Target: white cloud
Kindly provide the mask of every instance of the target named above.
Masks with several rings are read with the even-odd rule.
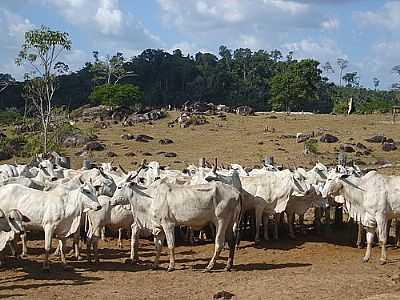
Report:
[[[340,23],[338,19],[336,18],[332,18],[327,20],[326,20],[321,23],[322,28],[323,28],[327,30],[334,30],[339,28]]]
[[[0,42],[2,49],[0,59],[0,72],[5,73],[10,73],[18,79],[22,79],[26,71],[23,67],[16,66],[14,61],[19,51],[24,39],[24,33],[28,30],[32,29],[34,26],[29,19],[20,16],[4,8],[0,8]]]
[[[377,11],[358,12],[354,14],[356,19],[363,25],[368,26],[372,25],[375,26],[381,26],[384,28],[391,30],[400,29],[400,1],[389,1],[383,5],[383,8]]]

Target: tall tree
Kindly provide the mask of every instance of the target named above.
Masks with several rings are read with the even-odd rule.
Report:
[[[343,58],[338,58],[337,60],[337,64],[339,67],[340,72],[339,75],[339,86],[342,86],[342,79],[344,68],[345,70],[348,66],[348,60],[347,60]]]
[[[94,79],[95,83],[110,84],[117,84],[121,80],[127,77],[135,76],[134,71],[127,71],[124,66],[125,59],[122,53],[118,52],[113,56],[106,55],[105,59],[100,59],[98,51],[93,51],[94,63],[92,64],[91,71],[95,74]]]
[[[52,116],[53,102],[53,97],[57,87],[57,75],[68,71],[68,66],[64,63],[57,60],[64,51],[70,51],[72,43],[67,32],[54,31],[45,26],[41,26],[41,28],[29,31],[25,33],[25,39],[20,51],[16,59],[16,65],[24,65],[30,68],[32,72],[25,74],[26,83],[24,89],[24,95],[26,99],[30,100],[39,115],[42,127],[43,137],[43,150],[46,154],[48,143],[48,131]]]
[[[380,82],[380,80],[378,78],[374,77],[373,80],[373,82],[375,90],[376,91],[379,86]]]
[[[357,72],[349,72],[344,75],[342,79],[347,83],[347,87],[350,87],[359,86],[359,77]]]
[[[335,73],[335,72],[330,62],[328,60],[322,67],[324,72],[328,73],[326,74],[333,73],[331,74]]]

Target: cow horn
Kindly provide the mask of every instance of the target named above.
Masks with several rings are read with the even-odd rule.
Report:
[[[217,168],[217,164],[218,162],[216,157],[215,159],[215,163],[213,167],[212,171],[215,175]]]
[[[131,173],[127,179],[127,181],[131,181],[137,177],[140,172],[144,167],[145,166],[141,166],[137,171],[135,175],[133,177]]]
[[[126,175],[128,174],[124,168],[119,164],[120,165],[118,165],[120,170]]]
[[[79,181],[83,186],[84,182],[81,177],[80,175],[79,180]]]

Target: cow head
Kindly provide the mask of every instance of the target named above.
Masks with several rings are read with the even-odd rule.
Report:
[[[311,185],[307,182],[306,177],[306,173],[304,169],[300,168],[298,168],[291,174],[294,188],[292,194],[295,196],[303,196],[309,193],[311,189]]]
[[[86,183],[81,180],[81,177],[80,180],[81,184],[80,189],[81,198],[82,202],[84,211],[91,210],[99,210],[101,209],[101,205],[99,204],[96,191],[92,184],[92,182],[90,179],[90,183]]]
[[[215,172],[212,174],[205,177],[205,179],[207,182],[214,181],[219,181],[225,184],[230,185],[238,189],[239,191],[242,190],[242,186],[240,178],[239,173],[237,170],[234,170],[231,176],[222,175]]]
[[[56,181],[57,179],[57,177],[54,169],[54,165],[50,160],[46,159],[47,160],[42,160],[39,164],[39,169],[42,171],[46,178],[48,178],[52,181]]]
[[[6,232],[10,232],[12,230],[9,223],[8,218],[2,210],[0,208],[0,232],[2,231]]]
[[[137,187],[137,182],[136,184],[135,180],[139,175],[144,168],[145,170],[145,165],[142,165],[136,173],[135,175],[131,174],[127,177],[125,181],[118,185],[114,194],[111,200],[110,199],[110,204],[111,206],[122,205],[126,205],[130,204],[130,199],[132,199],[134,195],[134,188]]]
[[[12,209],[8,214],[8,219],[10,226],[12,230],[13,231],[18,234],[23,234],[24,232],[24,223],[26,223],[30,222],[30,219],[22,214],[19,210],[15,209]]]
[[[327,198],[329,196],[338,196],[343,187],[343,183],[342,180],[350,176],[349,174],[344,174],[340,172],[340,169],[336,168],[335,170],[331,170],[328,174],[327,179],[321,191],[322,196],[323,198]]]

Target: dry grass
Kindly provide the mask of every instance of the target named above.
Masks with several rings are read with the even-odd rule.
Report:
[[[391,124],[391,115],[354,115],[349,117],[337,115],[290,115],[274,114],[246,117],[228,114],[227,121],[222,121],[216,117],[208,117],[209,124],[187,128],[174,127],[168,129],[167,122],[176,118],[175,112],[170,112],[169,117],[156,122],[152,125],[144,124],[124,128],[119,125],[114,125],[110,128],[96,130],[99,140],[107,146],[106,151],[93,153],[93,157],[96,162],[110,161],[106,154],[109,150],[114,152],[119,156],[114,158],[114,163],[119,163],[126,168],[131,169],[144,158],[148,160],[156,160],[165,165],[180,169],[191,162],[197,164],[199,157],[205,157],[211,161],[216,157],[225,164],[230,163],[239,163],[245,166],[259,165],[261,160],[266,156],[274,156],[276,163],[291,167],[295,166],[311,166],[317,161],[331,164],[336,161],[337,153],[340,143],[347,142],[354,143],[361,142],[373,150],[372,155],[352,158],[358,158],[371,165],[378,159],[384,159],[394,162],[400,159],[400,150],[391,152],[382,152],[380,144],[370,144],[363,140],[377,133],[383,133],[396,141],[400,140],[399,124]],[[304,143],[296,143],[295,139],[279,138],[283,135],[294,135],[298,132],[327,132],[339,137],[339,143],[329,144],[318,143],[319,154],[303,155]],[[136,134],[146,134],[151,136],[155,139],[149,143],[121,140],[120,135],[125,133]],[[73,155],[80,149],[68,149],[67,153],[72,156],[73,166],[80,167],[83,158]],[[161,151],[178,153],[176,158],[166,158],[156,154]],[[171,138],[175,144],[165,145],[158,144],[161,138]],[[123,156],[130,150],[138,156],[132,157]],[[275,132],[264,132],[267,126],[270,130],[274,128]],[[78,124],[83,128],[88,128],[89,124]],[[146,152],[152,153],[152,156],[142,156]]]

